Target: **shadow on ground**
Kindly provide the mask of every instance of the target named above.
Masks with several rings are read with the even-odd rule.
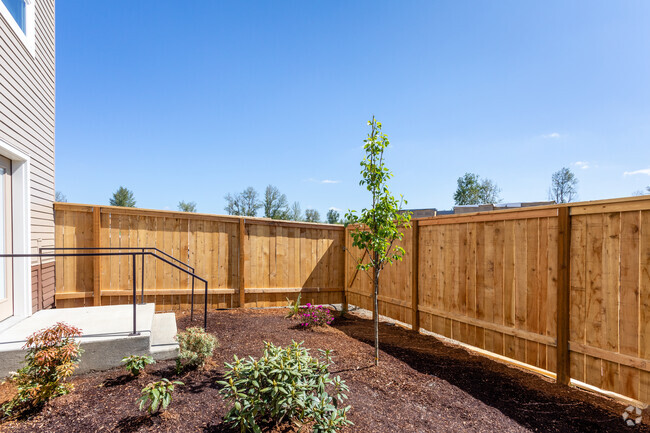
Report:
[[[496,362],[488,358],[471,354],[464,349],[445,344],[433,337],[415,333],[400,327],[380,323],[380,348],[382,352],[400,360],[419,372],[437,377],[455,386],[486,404],[498,410],[521,425],[533,431],[556,432],[605,432],[628,431],[650,432],[646,424],[631,429],[625,425],[621,417],[624,407],[617,402],[597,395],[558,385],[534,374]],[[351,316],[335,320],[334,326],[349,336],[374,347],[373,321]]]

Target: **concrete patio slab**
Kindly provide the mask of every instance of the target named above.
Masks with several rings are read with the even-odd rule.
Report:
[[[136,306],[137,315],[136,328],[139,335],[131,335],[133,324],[133,305],[123,305],[43,310],[0,332],[0,377],[4,377],[20,368],[25,353],[22,349],[28,337],[35,332],[61,321],[82,329],[81,346],[84,351],[77,372],[81,373],[96,370],[104,370],[119,366],[123,357],[130,355],[151,355],[158,359],[167,359],[175,357],[178,351],[178,346],[174,339],[176,332],[176,323],[174,314],[155,314],[155,304],[145,304]]]

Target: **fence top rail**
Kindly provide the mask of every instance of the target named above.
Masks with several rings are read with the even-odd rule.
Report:
[[[536,207],[517,209],[493,211],[467,214],[446,215],[439,217],[435,217],[423,219],[417,219],[419,226],[439,225],[450,224],[456,224],[474,222],[481,222],[498,221],[522,219],[537,218],[557,217],[558,213],[558,206],[552,208],[540,209]]]
[[[570,211],[571,215],[578,215],[598,213],[620,212],[633,211],[650,210],[650,195],[621,199],[607,200],[602,200],[590,202],[572,203],[570,207]]]
[[[43,251],[88,251],[92,250],[99,251],[103,250],[116,251],[140,251],[151,250],[161,254],[174,261],[174,262],[179,263],[194,272],[195,268],[188,264],[187,264],[165,252],[155,247],[41,247],[38,249],[40,254]]]
[[[418,221],[419,225],[430,225],[443,223],[448,224],[466,222],[460,220],[470,220],[474,222],[497,220],[538,217],[533,214],[538,211],[542,216],[545,211],[551,216],[557,216],[557,210],[561,208],[568,207],[572,215],[576,215],[592,213],[615,212],[642,210],[650,210],[650,195],[643,196],[625,197],[620,198],[558,204],[505,209],[459,214],[443,215],[432,217],[428,217],[413,219],[413,221]],[[507,215],[512,215],[512,217],[507,217]]]
[[[344,230],[344,226],[337,224],[302,222],[282,220],[276,220],[267,218],[212,214],[159,210],[99,205],[95,206],[86,204],[66,203],[54,202],[54,210],[65,210],[92,213],[95,208],[99,208],[101,214],[116,214],[138,216],[155,216],[173,218],[201,220],[206,220],[231,223],[238,223],[242,220],[251,224],[304,228],[309,229]]]

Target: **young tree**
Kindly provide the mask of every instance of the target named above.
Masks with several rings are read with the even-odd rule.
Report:
[[[232,195],[229,193],[224,197],[227,203],[224,209],[230,215],[246,216],[255,217],[258,211],[262,206],[262,204],[258,198],[258,192],[252,187],[248,187],[243,192]]]
[[[565,203],[572,202],[576,197],[578,180],[569,168],[563,167],[563,168],[552,174],[552,183],[549,192],[549,200],[553,200],[557,203]]]
[[[109,200],[109,204],[113,206],[130,207],[135,207],[136,202],[134,198],[133,192],[128,189],[124,187],[120,186],[118,189]]]
[[[382,124],[373,118],[368,123],[372,130],[364,141],[365,158],[359,163],[362,167],[360,185],[365,185],[372,197],[372,208],[364,209],[358,214],[353,210],[347,212],[346,217],[349,222],[356,225],[355,230],[351,232],[354,246],[364,251],[369,258],[367,264],[362,261],[357,263],[357,268],[361,270],[373,269],[374,301],[373,311],[375,340],[375,365],[378,365],[379,355],[379,344],[378,297],[380,274],[386,263],[391,264],[396,260],[401,260],[404,254],[404,249],[395,245],[395,241],[401,240],[403,236],[401,229],[410,227],[411,214],[407,212],[401,214],[401,206],[407,202],[400,195],[400,202],[388,191],[387,182],[393,175],[384,165],[384,152],[389,144],[388,138],[381,130]]]
[[[182,212],[187,212],[196,213],[197,211],[196,206],[196,202],[190,202],[180,201],[178,204],[178,210]]]
[[[286,195],[281,193],[277,187],[270,185],[268,185],[265,191],[265,194],[263,202],[264,212],[264,217],[274,219],[285,220],[289,218],[290,212],[288,202]]]
[[[306,209],[305,214],[305,221],[308,222],[313,222],[315,223],[320,222],[320,215],[318,211],[314,209]]]
[[[327,223],[332,224],[339,224],[340,222],[340,213],[333,209],[329,209],[326,216]]]
[[[290,210],[289,216],[289,220],[296,221],[302,221],[303,219],[301,208],[299,202],[295,201],[292,206]]]
[[[58,202],[67,203],[68,201],[66,196],[60,191],[56,191],[55,194],[55,201]]]
[[[454,195],[454,200],[456,205],[468,205],[491,204],[498,203],[500,190],[494,182],[489,179],[481,180],[479,176],[473,173],[467,173],[462,177],[458,178],[457,183],[457,189]]]

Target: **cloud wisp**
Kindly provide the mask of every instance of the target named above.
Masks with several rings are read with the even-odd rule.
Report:
[[[560,133],[554,132],[552,133],[542,135],[542,138],[549,139],[557,139],[561,137]]]
[[[589,162],[585,161],[578,161],[573,164],[578,168],[583,169],[583,170],[591,168],[591,164]]]
[[[342,182],[340,180],[336,180],[326,179],[320,180],[312,178],[310,178],[306,180],[308,182],[322,184],[337,184]]]
[[[650,176],[650,168],[646,168],[648,169],[641,169],[633,171],[626,171],[622,174],[625,176],[630,176],[637,175],[641,174]]]

